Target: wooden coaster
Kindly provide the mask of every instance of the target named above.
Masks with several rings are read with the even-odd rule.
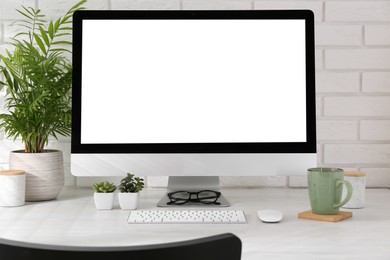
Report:
[[[316,220],[321,221],[332,222],[336,222],[344,220],[352,217],[352,212],[344,211],[338,211],[340,212],[336,215],[321,215],[312,213],[311,209],[307,211],[305,211],[298,214],[298,218],[305,219]]]

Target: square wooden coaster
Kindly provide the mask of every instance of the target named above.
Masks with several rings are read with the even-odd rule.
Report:
[[[352,217],[352,212],[344,211],[338,211],[340,212],[336,215],[321,215],[312,213],[311,209],[307,211],[305,211],[298,214],[298,218],[305,219],[315,220],[320,221],[332,222],[336,222],[344,220]]]

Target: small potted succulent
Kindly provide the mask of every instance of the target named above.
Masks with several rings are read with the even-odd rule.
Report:
[[[119,204],[122,209],[135,209],[138,207],[139,193],[144,187],[144,179],[137,177],[136,178],[134,174],[128,173],[127,172],[127,176],[121,180],[120,184],[118,187],[120,193],[118,194]]]
[[[95,205],[97,209],[102,209],[109,210],[113,208],[114,202],[114,191],[116,190],[116,186],[112,183],[110,183],[106,181],[102,182],[98,182],[96,183],[92,186],[95,192],[94,195],[94,199]]]

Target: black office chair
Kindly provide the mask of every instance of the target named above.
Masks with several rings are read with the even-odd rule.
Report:
[[[152,259],[161,260],[216,260],[220,259],[227,260],[237,260],[241,259],[241,250],[242,246],[241,241],[238,237],[229,233],[218,235],[197,239],[171,243],[153,245],[137,246],[103,247],[62,246],[31,243],[8,240],[0,238],[0,259],[3,260],[94,260],[113,260],[117,259],[146,260]]]

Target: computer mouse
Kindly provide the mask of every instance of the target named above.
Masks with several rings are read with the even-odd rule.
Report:
[[[258,218],[262,221],[268,223],[274,223],[278,222],[282,220],[283,216],[282,212],[281,212],[277,210],[272,210],[268,209],[266,210],[262,210],[258,211]]]

